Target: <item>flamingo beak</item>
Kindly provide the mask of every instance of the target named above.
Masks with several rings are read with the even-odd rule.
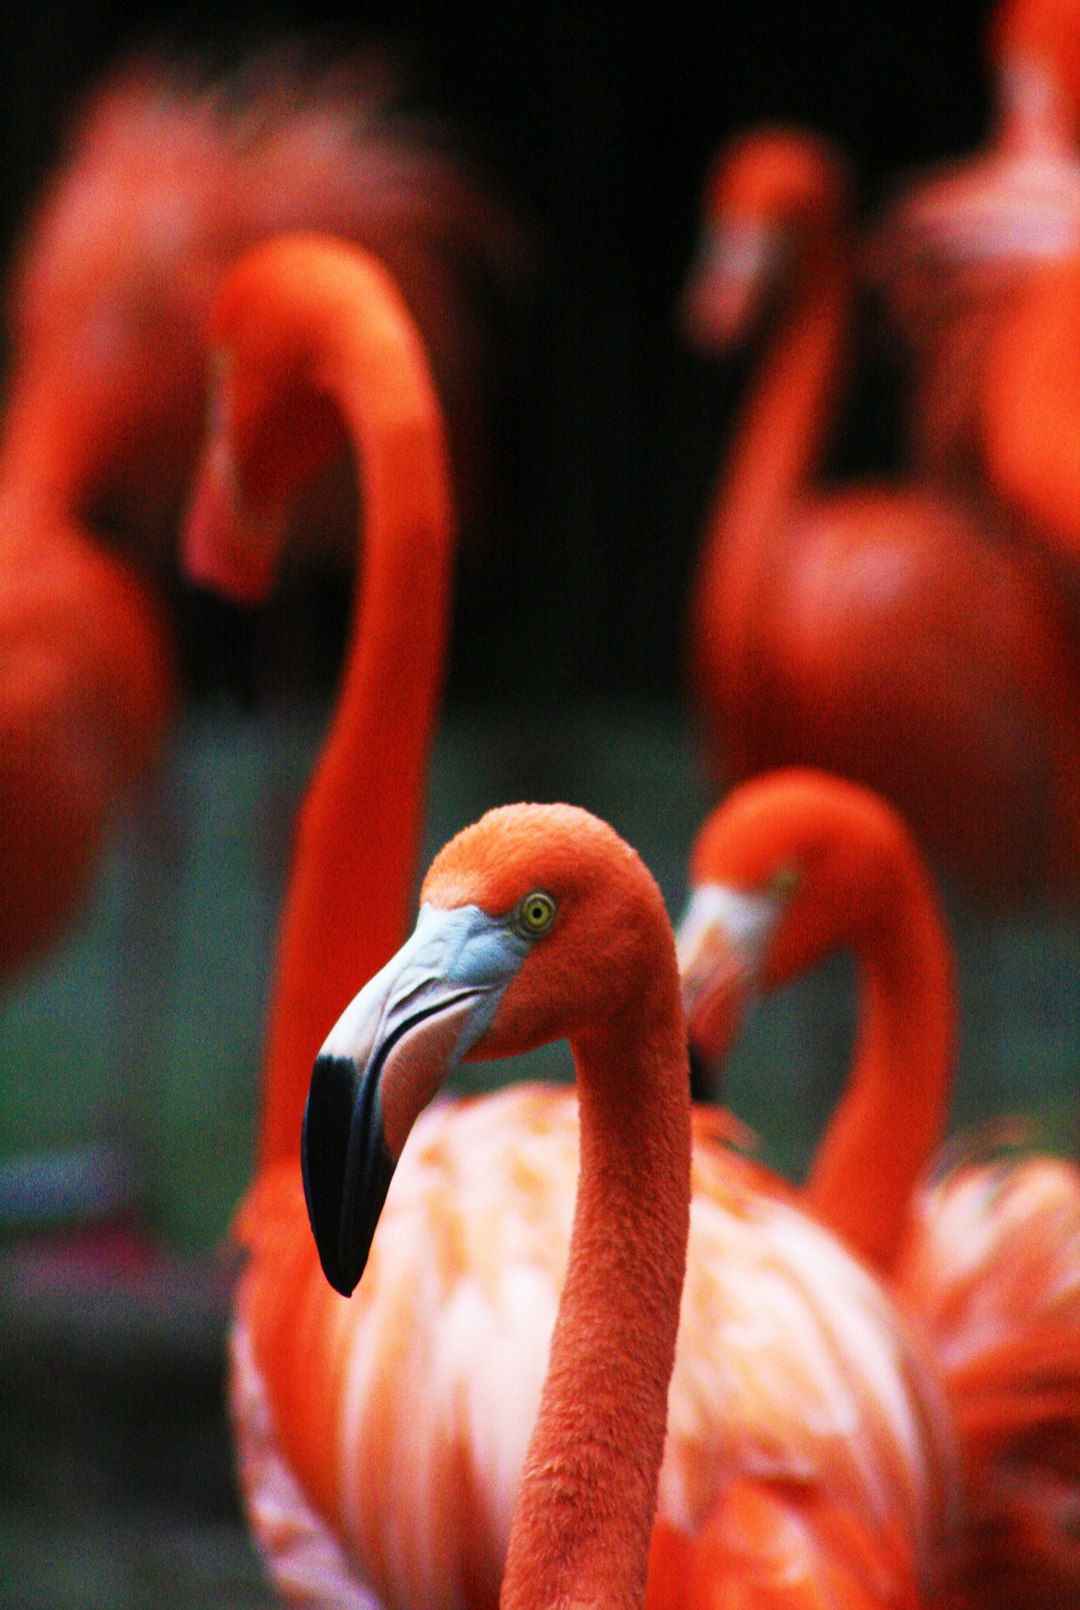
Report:
[[[452,1070],[489,1030],[502,998],[529,951],[529,943],[502,920],[468,904],[450,910],[423,906],[413,935],[384,968],[370,980],[338,1019],[315,1061],[304,1119],[301,1147],[304,1186],[310,1222],[326,1278],[344,1296],[350,1295],[361,1277],[398,1159],[413,1123]]]
[[[254,512],[246,501],[236,461],[229,403],[230,358],[227,351],[212,353],[207,420],[204,442],[185,519],[181,547],[182,566],[188,580],[244,605],[264,604],[273,589],[287,532],[288,509]]]
[[[690,270],[679,308],[679,319],[684,340],[704,354],[723,352],[743,337],[757,319],[759,307],[781,265],[784,252],[783,241],[779,233],[748,221],[744,223],[711,223],[706,229],[695,261]]]
[[[693,891],[677,933],[677,948],[688,1036],[699,1071],[697,1081],[715,1086],[718,1081],[715,1071],[705,1080],[700,1071],[702,1064],[714,1071],[729,1054],[755,995],[768,947],[784,908],[775,896],[754,894],[717,883],[701,883]]]

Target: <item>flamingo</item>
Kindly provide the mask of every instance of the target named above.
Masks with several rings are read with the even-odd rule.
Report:
[[[338,1366],[335,1389],[358,1415],[336,1446],[338,1482],[359,1484],[349,1504],[353,1527],[388,1529],[366,1544],[383,1603],[493,1602],[502,1575],[501,1605],[640,1605],[652,1546],[649,1604],[876,1605],[925,1602],[909,1562],[925,1556],[895,1502],[914,1479],[941,1504],[950,1487],[932,1389],[875,1284],[794,1203],[788,1190],[723,1145],[712,1114],[692,1115],[675,954],[660,892],[638,858],[607,825],[574,806],[498,807],[450,841],[427,872],[414,935],[341,1014],[316,1059],[304,1119],[305,1194],[327,1286],[321,1303],[364,1362]],[[575,1058],[579,1095],[530,1087],[423,1110],[458,1060],[512,1054],[567,1035]],[[578,1182],[575,1207],[541,1224],[544,1124],[556,1127]],[[463,1527],[492,1553],[478,1591],[456,1599],[434,1561]],[[912,1436],[905,1462],[886,1471],[866,1441],[887,1399]],[[298,1332],[288,1371],[313,1355],[296,1268],[278,1268],[279,1302]],[[428,1575],[416,1557],[409,1483],[440,1495],[439,1537],[427,1537]],[[500,1518],[513,1510],[504,1564],[482,1478],[484,1461],[502,1467]],[[840,1498],[828,1469],[838,1455],[862,1466],[859,1498]],[[524,1377],[518,1353],[528,1329],[534,1365]],[[519,1101],[537,1108],[525,1130],[512,1121]],[[498,1130],[498,1146],[480,1144],[488,1115]],[[496,1269],[487,1240],[515,1255]],[[680,1556],[672,1540],[705,1525]],[[506,1328],[516,1356],[504,1380]],[[386,1589],[411,1572],[414,1593]],[[496,1420],[480,1422],[510,1386]],[[442,1566],[452,1582],[462,1580],[456,1559]],[[843,1374],[845,1407],[830,1398]]]
[[[149,59],[123,64],[91,97],[70,138],[69,149],[32,213],[18,251],[10,289],[12,351],[0,444],[0,975],[39,957],[70,925],[82,904],[111,821],[139,779],[148,776],[169,730],[178,692],[174,625],[177,523],[191,476],[205,408],[205,330],[214,291],[225,269],[248,244],[287,228],[317,226],[363,242],[394,267],[431,349],[455,443],[461,485],[475,487],[479,309],[467,306],[465,283],[485,284],[493,293],[518,273],[521,242],[500,206],[487,198],[465,166],[439,147],[432,130],[394,110],[394,87],[384,65],[354,61],[319,72],[297,50],[272,50],[221,80]],[[344,543],[309,519],[304,538],[309,553]],[[329,519],[329,531],[348,531],[348,517]]]
[[[705,533],[690,609],[692,677],[715,770],[739,778],[791,762],[817,765],[872,785],[899,806],[926,845],[988,903],[1037,889],[1076,886],[1079,801],[1080,683],[1060,604],[1022,557],[983,532],[959,502],[924,487],[873,483],[819,490],[812,484],[843,364],[851,274],[845,178],[836,154],[805,133],[772,129],[745,134],[721,155],[707,190],[705,241],[683,303],[685,322],[698,343],[721,347],[746,330],[770,296],[777,301],[771,344],[743,414]]]
[[[986,365],[995,329],[1024,285],[1046,265],[1076,258],[1080,245],[1080,155],[1076,150],[1078,69],[1074,40],[1080,12],[1075,0],[1003,0],[992,13],[987,37],[996,93],[995,116],[987,148],[910,180],[886,208],[866,243],[866,264],[892,322],[910,352],[914,378],[912,449],[920,471],[978,501],[982,518],[1003,521],[1003,511],[989,494],[979,397],[987,380]]]
[[[1067,604],[1075,636],[1080,615],[1080,533],[1075,516],[1076,472],[1072,446],[1080,420],[1069,357],[1077,328],[1080,288],[1080,67],[1075,44],[1080,15],[1076,0],[1006,0],[994,15],[990,46],[997,68],[1000,110],[991,151],[938,170],[910,185],[889,208],[872,237],[866,257],[890,315],[910,347],[914,377],[915,452],[923,470],[959,491],[1006,540],[1023,543]]]
[[[692,853],[690,904],[679,933],[680,959],[691,1040],[707,1058],[724,1055],[753,992],[778,988],[842,946],[856,955],[862,999],[852,1071],[804,1185],[807,1205],[891,1285],[900,1304],[922,1324],[940,1362],[961,1437],[972,1520],[962,1577],[970,1603],[1045,1606],[1074,1602],[1080,1593],[1080,1561],[1076,1525],[1080,1512],[1080,1170],[1061,1157],[991,1155],[978,1137],[957,1145],[947,1164],[934,1163],[945,1132],[952,1073],[955,1014],[948,942],[932,885],[910,834],[896,812],[871,791],[823,773],[792,768],[756,778],[736,789],[704,824]]]
[[[211,425],[186,531],[186,562],[202,577],[254,597],[271,583],[294,479],[332,438],[329,398],[341,409],[359,451],[365,499],[362,571],[339,706],[302,809],[287,897],[271,1013],[258,1172],[236,1223],[247,1261],[233,1308],[230,1396],[246,1507],[274,1582],[287,1602],[308,1605],[483,1605],[497,1602],[519,1477],[538,1400],[571,1231],[578,1152],[577,1106],[570,1091],[517,1085],[487,1099],[437,1105],[422,1116],[400,1161],[363,1285],[348,1304],[326,1282],[308,1224],[298,1154],[306,1087],[324,1036],[353,993],[343,976],[378,977],[406,925],[428,743],[437,699],[448,605],[451,518],[438,412],[416,337],[386,274],[353,247],[308,235],[261,246],[239,263],[223,285],[214,314]],[[729,1446],[750,1474],[730,1518],[777,1536],[820,1523],[825,1570],[886,1581],[908,1596],[933,1578],[951,1505],[950,1429],[934,1387],[873,1282],[828,1238],[791,1210],[778,1183],[758,1195],[758,1171],[723,1146],[725,1119],[699,1113],[692,1262],[674,1456],[666,1477],[654,1581],[662,1595],[691,1532],[709,1509]],[[761,1328],[734,1289],[719,1308],[707,1268],[729,1257],[774,1294],[784,1313],[770,1370],[756,1368]],[[561,813],[562,829],[633,871],[622,909],[631,934],[640,909],[665,945],[657,893],[631,852],[581,812]],[[789,1420],[791,1381],[778,1354],[802,1326],[808,1352],[789,1364],[806,1398],[782,1448],[775,1428]],[[712,1404],[728,1402],[743,1380],[730,1444],[714,1433]],[[711,1361],[716,1326],[732,1333],[735,1364]],[[851,1438],[851,1379],[860,1380],[859,1437]],[[675,1244],[661,1282],[676,1303]],[[543,899],[521,921],[543,927]],[[649,1370],[652,1422],[659,1387]],[[676,1064],[686,1078],[681,1029]],[[343,895],[355,911],[341,927]]]

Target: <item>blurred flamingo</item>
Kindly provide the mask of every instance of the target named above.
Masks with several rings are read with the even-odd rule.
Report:
[[[1068,604],[1075,643],[1080,633],[1080,530],[1077,516],[1074,442],[1080,417],[1071,362],[1080,308],[1080,9],[1075,0],[1006,0],[994,15],[989,41],[998,79],[999,117],[989,153],[960,160],[909,185],[888,209],[867,246],[868,267],[910,352],[914,384],[913,415],[916,458],[921,467],[964,495],[1004,540],[1024,542]]]
[[[322,1038],[349,999],[348,974],[381,989],[411,894],[425,761],[444,653],[451,545],[449,501],[437,409],[416,336],[387,277],[355,250],[312,236],[262,246],[229,274],[215,309],[212,423],[187,532],[187,562],[198,576],[252,596],[267,586],[280,553],[285,504],[344,416],[361,458],[365,533],[351,644],[339,705],[300,817],[272,1006],[258,1174],[237,1223],[248,1256],[232,1327],[232,1400],[245,1502],[279,1592],[291,1603],[458,1606],[496,1603],[519,1484],[568,1255],[578,1157],[577,1107],[571,1092],[518,1085],[488,1099],[438,1105],[422,1116],[400,1162],[363,1284],[348,1305],[325,1281],[306,1215],[298,1154],[304,1096]],[[951,1505],[949,1429],[929,1379],[874,1283],[828,1238],[791,1209],[785,1192],[724,1146],[725,1120],[707,1112],[696,1119],[692,1256],[661,1501],[665,1520],[655,1592],[671,1590],[663,1562],[685,1559],[685,1537],[708,1513],[724,1469],[742,1471],[721,1536],[738,1543],[740,1524],[776,1537],[821,1523],[798,1570],[890,1582],[901,1596],[933,1578]],[[658,893],[629,850],[580,812],[555,813],[556,854],[547,840],[548,812],[526,813],[524,835],[515,816],[498,818],[445,854],[431,882],[469,925],[472,851],[494,839],[480,874],[489,889],[516,877],[530,843],[573,881],[516,903],[519,958],[548,925],[549,901],[598,903],[576,945],[625,960],[663,921]],[[611,1186],[654,1247],[655,1302],[678,1303],[677,1198],[653,1217],[623,1171]],[[356,1279],[351,1228],[319,1239],[336,1286]],[[308,1178],[325,1205],[323,1124],[308,1108]],[[656,1444],[660,1372],[648,1365],[645,1398],[631,1394]],[[430,1018],[424,1042],[452,1050],[460,1024],[453,1011]],[[658,1044],[686,1078],[683,1037],[658,1019]],[[685,1105],[664,1126],[688,1168]],[[386,1087],[382,1103],[399,1153],[405,1120]],[[464,965],[465,934],[444,936],[443,963]],[[604,900],[599,877],[609,862],[630,881]],[[335,1070],[323,1065],[315,1111],[328,1096],[333,1129]],[[859,1383],[860,1437],[847,1435],[853,1381]],[[721,1298],[711,1271],[728,1266],[742,1276]],[[649,969],[674,984],[663,942]],[[584,1258],[578,1268],[591,1293],[603,1267]],[[779,1310],[757,1321],[755,1285]],[[619,1568],[640,1575],[640,1540]],[[653,1151],[641,1116],[639,1161]],[[404,1028],[390,1067],[415,1040]],[[487,952],[480,920],[469,951]],[[386,1160],[376,1144],[366,1150],[377,1171]],[[418,1107],[434,1088],[402,1096]]]
[[[374,1583],[385,1603],[496,1603],[504,1541],[487,1529],[483,1461],[501,1443],[500,1517],[513,1510],[500,1604],[641,1604],[653,1511],[658,1506],[648,1605],[918,1605],[934,1576],[902,1494],[948,1499],[950,1476],[932,1389],[876,1287],[794,1204],[781,1184],[724,1147],[714,1114],[691,1116],[684,1028],[670,931],[658,888],[630,848],[599,820],[569,806],[509,806],[490,812],[441,851],[425,880],[415,934],[342,1014],[316,1061],[305,1119],[303,1179],[327,1280],[367,1309],[351,1335],[366,1364],[364,1445],[347,1436],[343,1462],[370,1481],[372,1460],[440,1497],[439,1539],[404,1532],[410,1496],[396,1481],[380,1493],[378,1519],[395,1537],[372,1552],[385,1573]],[[530,1087],[420,1113],[458,1060],[509,1054],[564,1035],[570,1038],[579,1080],[581,1176],[569,1234],[573,1178],[560,1180],[554,1220],[537,1222],[551,1182],[541,1182],[544,1129],[553,1124],[577,1173],[575,1104],[568,1092]],[[881,1412],[887,1398],[915,1438],[904,1466],[883,1463]],[[487,1555],[480,1579],[453,1560],[443,1578],[433,1571],[436,1550],[459,1532]],[[502,1135],[496,1176],[491,1149],[467,1150],[488,1115]],[[512,1398],[500,1407],[502,1348],[513,1340]],[[497,1268],[485,1244],[493,1233],[517,1250]],[[370,1380],[374,1349],[396,1360],[377,1383]],[[509,1100],[532,1102],[529,1123],[516,1125]],[[461,1156],[442,1155],[442,1146],[461,1128]],[[456,1177],[467,1158],[482,1187]],[[536,1418],[527,1453],[519,1437]],[[431,1574],[420,1576],[420,1541]],[[396,1567],[398,1592],[383,1586]]]
[[[720,156],[708,187],[705,238],[682,305],[687,330],[702,347],[723,348],[746,331],[772,298],[776,303],[769,349],[744,410],[707,526],[692,599],[691,670],[716,774],[739,778],[786,763],[813,763],[873,786],[898,805],[928,846],[974,891],[995,901],[1042,887],[1075,886],[1080,812],[1080,680],[1058,602],[1020,556],[990,538],[957,501],[920,486],[871,483],[819,491],[813,484],[846,359],[852,270],[846,180],[838,158],[821,142],[795,131],[763,130],[743,136]]]
[[[913,372],[912,433],[915,462],[920,471],[979,501],[981,518],[1003,520],[1003,512],[988,494],[979,400],[985,382],[988,345],[1019,290],[1046,264],[1076,259],[1080,250],[1080,155],[1076,147],[1080,62],[1077,0],[1005,0],[992,12],[987,39],[997,100],[987,148],[909,180],[886,209],[866,245],[866,265],[909,352]]]
[[[148,772],[161,744],[176,697],[172,610],[177,588],[176,523],[194,462],[205,404],[205,325],[215,287],[227,265],[252,241],[289,227],[321,227],[363,242],[394,267],[431,348],[459,455],[462,486],[477,485],[479,305],[468,307],[465,284],[495,285],[520,267],[520,242],[499,206],[488,200],[466,168],[440,148],[433,129],[395,110],[392,79],[375,59],[318,71],[296,50],[269,52],[229,79],[143,61],[124,66],[92,96],[71,137],[70,148],[30,218],[17,258],[10,295],[12,351],[0,457],[0,975],[26,962],[61,935],[81,904],[108,825],[135,780]],[[325,493],[305,533],[307,548],[340,551],[350,517]]]
[[[961,1436],[972,1520],[962,1572],[964,1600],[975,1605],[1044,1606],[1076,1602],[1080,1589],[1080,1170],[1056,1156],[992,1156],[978,1137],[955,1148],[929,1177],[945,1128],[953,1073],[954,1007],[949,945],[930,880],[902,819],[873,792],[822,773],[792,768],[755,779],[735,790],[703,826],[692,853],[692,896],[678,939],[690,1038],[702,1054],[715,1059],[728,1051],[744,1008],[757,991],[777,989],[841,947],[854,952],[862,992],[855,1053],[846,1088],[811,1167],[804,1194],[815,1212],[893,1286],[901,1305],[918,1317],[936,1350]]]

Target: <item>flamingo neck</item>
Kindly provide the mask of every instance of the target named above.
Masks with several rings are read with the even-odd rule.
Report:
[[[441,687],[450,603],[453,533],[440,414],[418,340],[396,303],[360,304],[348,325],[340,321],[322,337],[328,343],[321,374],[323,387],[339,404],[360,458],[364,514],[347,660],[332,725],[301,809],[283,915],[268,1036],[261,1139],[261,1164],[298,1157],[303,1108],[314,1060],[326,1032],[355,992],[394,952],[406,936],[421,831],[425,772]]]
[[[752,690],[759,685],[757,636],[770,584],[770,560],[820,460],[840,387],[851,286],[847,244],[836,230],[821,241],[804,264],[787,313],[780,320],[736,432],[733,449],[713,503],[696,578],[691,625],[693,662],[702,683],[700,703],[707,709],[715,703],[708,692],[720,688],[731,717],[720,742],[737,775],[749,769],[741,760],[741,734],[753,725]]]
[[[816,1156],[806,1188],[813,1208],[846,1243],[884,1274],[892,1270],[908,1225],[913,1194],[945,1132],[954,1056],[954,994],[950,950],[928,878],[911,853],[904,850],[888,883],[888,899],[869,921],[856,951],[861,983],[861,1010],[853,1066],[848,1085]]]
[[[581,1108],[581,1165],[568,1265],[539,1413],[527,1457],[502,1586],[501,1610],[555,1610],[559,1607],[641,1610],[663,1448],[688,1234],[690,1190],[690,1107],[685,1035],[674,976],[665,1011],[594,1031],[574,1044]]]
[[[1075,134],[1064,94],[1053,69],[1033,56],[1014,53],[1002,63],[998,76],[998,93],[996,115],[996,143],[1012,156],[1049,155],[1070,156]]]

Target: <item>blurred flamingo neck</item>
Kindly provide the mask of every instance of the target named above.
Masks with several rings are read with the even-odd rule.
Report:
[[[838,228],[823,229],[801,266],[787,313],[781,317],[736,432],[734,445],[709,518],[694,591],[692,626],[693,662],[708,689],[723,688],[725,704],[734,712],[723,740],[738,776],[748,769],[739,759],[739,734],[752,725],[755,643],[764,598],[768,597],[770,564],[793,512],[805,495],[819,463],[841,384],[852,280],[848,244]]]
[[[898,843],[890,876],[881,882],[881,903],[856,946],[862,993],[855,1057],[849,1083],[816,1156],[806,1189],[815,1210],[841,1237],[881,1272],[891,1272],[909,1221],[912,1196],[945,1132],[953,1071],[955,1016],[951,955],[932,889],[912,850]]]
[[[1004,61],[999,72],[995,143],[1013,155],[1070,154],[1074,139],[1073,123],[1055,72],[1044,63],[1033,57],[1014,55]]]
[[[360,458],[363,509],[349,648],[333,722],[300,812],[280,938],[267,1053],[261,1147],[261,1163],[297,1158],[303,1108],[314,1058],[327,1031],[362,982],[384,964],[406,937],[422,823],[425,772],[441,686],[450,603],[453,532],[441,419],[419,340],[389,281],[373,283],[370,295],[331,327],[321,326],[322,384],[340,406]]]
[[[643,1602],[647,1562],[666,1427],[668,1387],[673,1367],[689,1224],[691,1135],[685,1033],[673,974],[667,1008],[647,1026],[625,1023],[574,1044],[581,1110],[581,1164],[568,1267],[537,1424],[529,1448],[502,1587],[501,1610],[549,1610],[566,1606],[638,1610]]]

